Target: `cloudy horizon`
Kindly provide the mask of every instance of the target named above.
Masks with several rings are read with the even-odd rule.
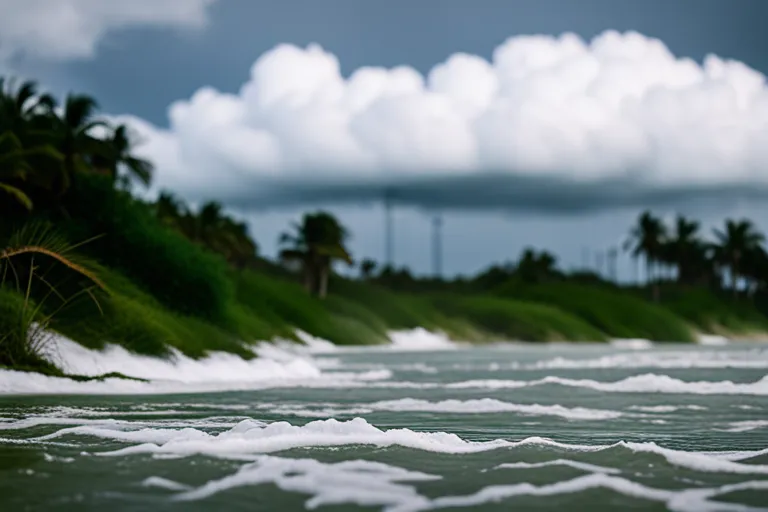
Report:
[[[195,52],[236,28],[243,38],[256,37],[232,16],[256,12],[242,0],[167,0],[110,7],[92,0],[62,0],[57,16],[41,16],[49,1],[0,0],[0,7],[9,15],[0,24],[0,70],[35,77],[56,93],[75,89],[97,96],[112,82],[123,95],[105,94],[103,113],[132,125],[144,142],[136,151],[158,164],[155,189],[170,189],[191,202],[214,198],[248,220],[252,232],[266,255],[275,255],[277,234],[303,210],[321,206],[337,213],[356,235],[350,244],[358,257],[383,258],[382,194],[392,189],[397,212],[394,261],[421,274],[431,272],[430,219],[437,211],[444,217],[445,273],[470,274],[495,262],[515,259],[524,247],[534,246],[555,252],[566,270],[583,266],[585,249],[594,268],[594,254],[617,245],[641,209],[650,208],[665,216],[680,212],[699,217],[708,229],[726,216],[751,216],[760,225],[768,190],[768,93],[765,78],[768,60],[754,60],[756,32],[747,30],[760,7],[758,2],[744,2],[740,32],[728,24],[712,28],[724,9],[713,2],[678,2],[677,13],[691,37],[637,13],[636,8],[619,9],[599,0],[587,2],[605,7],[602,11],[569,10],[562,1],[559,20],[528,2],[517,2],[532,22],[516,19],[494,46],[481,32],[488,23],[494,36],[504,29],[497,18],[509,8],[490,0],[477,9],[478,23],[464,25],[478,34],[473,43],[436,28],[411,40],[413,47],[428,46],[432,57],[404,51],[394,37],[397,19],[378,20],[346,1],[329,2],[326,17],[342,26],[350,12],[375,34],[391,30],[387,45],[370,47],[366,63],[357,32],[302,40],[273,28],[251,51],[220,47],[219,59],[196,60]],[[136,64],[147,80],[131,90],[115,82],[115,57]],[[432,12],[447,28],[461,22],[455,1],[448,1],[445,13]],[[155,82],[150,71],[173,60],[176,71],[168,83]],[[391,8],[401,14],[401,26],[431,13],[405,8],[405,3]],[[286,15],[282,6],[264,3],[258,14],[279,19]],[[151,107],[154,89],[170,97],[163,109]],[[734,37],[742,41],[742,49],[721,56],[716,46],[731,47]],[[630,277],[631,264],[624,257],[619,276]],[[165,45],[148,48],[154,38],[164,38]],[[435,58],[437,40],[444,54]],[[545,30],[545,24],[568,26]],[[310,11],[306,1],[292,0]]]

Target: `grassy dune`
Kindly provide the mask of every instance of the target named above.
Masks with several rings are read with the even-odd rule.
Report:
[[[735,301],[731,298],[720,298],[705,290],[668,288],[662,290],[661,297],[662,305],[703,332],[730,335],[748,335],[768,331],[768,320],[749,299],[743,299]]]
[[[164,302],[119,271],[96,264],[95,269],[110,291],[97,295],[98,305],[84,296],[63,306],[54,302],[42,309],[47,312],[59,308],[51,327],[85,346],[99,349],[108,343],[118,344],[138,353],[163,356],[173,347],[192,357],[200,357],[212,350],[225,351],[253,358],[250,346],[253,342],[277,338],[296,339],[296,329],[341,345],[386,343],[388,331],[419,327],[444,332],[454,339],[473,342],[498,340],[549,341],[604,341],[610,338],[645,338],[657,341],[693,342],[695,331],[728,334],[768,332],[768,320],[752,303],[730,301],[703,290],[663,289],[661,303],[656,304],[644,299],[639,291],[564,282],[533,285],[509,284],[484,295],[432,294],[409,294],[392,291],[375,284],[336,277],[331,284],[331,294],[325,301],[310,297],[294,279],[268,270],[231,271],[226,275],[233,294],[224,304],[222,318],[216,322],[169,308]],[[10,332],[17,328],[21,313],[22,295],[6,286],[0,289],[0,332]]]
[[[119,192],[107,201],[109,184],[96,180],[80,180],[66,203],[73,220],[59,220],[55,226],[70,243],[100,237],[78,249],[108,289],[97,294],[95,303],[89,295],[62,301],[45,293],[45,287],[33,290],[31,300],[43,305],[42,313],[54,314],[51,327],[83,345],[97,349],[111,342],[140,353],[161,356],[174,347],[193,358],[215,349],[253,358],[250,344],[262,340],[295,339],[297,329],[340,345],[385,344],[389,331],[420,327],[445,333],[453,339],[472,342],[509,339],[529,341],[603,341],[613,337],[685,342],[693,341],[695,331],[746,334],[768,331],[768,319],[750,302],[718,297],[705,290],[663,289],[661,303],[650,302],[646,291],[564,281],[532,285],[514,281],[491,288],[466,288],[459,284],[442,284],[443,292],[396,292],[377,283],[332,277],[329,297],[323,301],[307,294],[293,274],[263,259],[251,270],[234,270],[220,257],[185,238],[156,219],[147,205]],[[23,333],[22,296],[7,282],[0,289],[0,355],[22,342],[5,332]],[[79,284],[53,272],[45,275],[59,283],[62,296],[72,296]]]
[[[607,336],[580,318],[568,312],[544,303],[530,302],[493,297],[474,297],[444,296],[433,298],[433,303],[441,310],[453,316],[466,318],[467,322],[481,329],[497,340],[550,341],[560,340],[579,341],[604,341]]]
[[[550,283],[537,285],[514,285],[500,288],[496,293],[502,297],[514,297],[519,300],[534,301],[554,306],[579,318],[607,336],[618,338],[643,338],[655,341],[675,341],[688,342],[694,340],[694,333],[683,318],[664,306],[651,303],[624,291],[599,286],[570,283]]]

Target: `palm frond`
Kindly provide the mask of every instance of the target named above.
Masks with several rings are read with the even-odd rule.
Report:
[[[26,209],[30,212],[33,208],[33,203],[29,196],[20,189],[16,187],[2,183],[0,183],[0,190],[13,198]]]

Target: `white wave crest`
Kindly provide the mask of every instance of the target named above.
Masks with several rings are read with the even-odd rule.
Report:
[[[536,469],[554,466],[565,466],[591,473],[617,474],[621,472],[619,469],[606,467],[567,459],[556,459],[556,460],[534,463],[519,462],[515,463],[506,463],[498,465],[495,469]]]
[[[355,415],[360,415],[383,411],[392,412],[419,412],[465,414],[515,413],[533,416],[555,416],[573,420],[603,420],[619,418],[625,414],[618,411],[592,409],[580,407],[569,408],[561,405],[523,404],[511,403],[489,398],[477,399],[463,401],[451,399],[434,402],[411,398],[403,398],[395,400],[350,404],[331,403],[294,405],[260,404],[260,408],[269,409],[273,414],[290,415],[304,417],[326,418]]]
[[[644,412],[655,413],[672,413],[680,410],[701,411],[709,410],[707,407],[696,405],[659,405],[657,406],[631,406],[626,409]]]
[[[453,433],[439,432],[416,432],[405,428],[385,430],[377,428],[360,417],[347,421],[333,419],[313,421],[302,426],[294,426],[287,422],[264,423],[252,420],[243,420],[230,429],[214,435],[192,428],[142,428],[138,430],[127,430],[124,425],[88,425],[65,428],[50,434],[25,440],[29,442],[46,442],[68,436],[89,436],[136,444],[132,446],[98,454],[105,456],[119,456],[142,453],[183,456],[201,454],[222,457],[239,457],[277,452],[296,448],[371,445],[379,447],[399,446],[424,451],[451,454],[464,454],[529,446],[547,447],[554,450],[577,452],[599,452],[607,450],[628,450],[634,453],[646,453],[663,457],[669,464],[705,472],[725,472],[739,474],[768,474],[768,465],[750,464],[739,462],[766,453],[768,449],[750,452],[697,453],[664,448],[652,443],[621,442],[601,445],[583,445],[562,443],[542,437],[531,437],[515,441],[500,439],[488,441],[467,441]]]
[[[147,478],[142,482],[142,486],[147,487],[152,487],[164,489],[174,491],[183,491],[191,489],[191,487],[187,485],[176,482],[162,477],[153,476]]]
[[[664,352],[651,352],[609,355],[593,359],[571,359],[560,357],[525,365],[513,365],[508,369],[524,369],[529,370],[552,369],[595,369],[618,368],[652,368],[675,369],[704,368],[768,368],[768,351],[762,350],[742,350],[738,351],[686,351]]]
[[[511,403],[488,398],[462,401],[458,400],[446,400],[434,402],[410,398],[404,398],[397,400],[376,402],[368,405],[371,409],[398,412],[435,412],[465,414],[511,412],[528,415],[545,416],[556,416],[576,420],[600,420],[617,418],[622,416],[621,412],[615,411],[591,409],[579,407],[570,408],[559,405],[522,404]]]
[[[230,430],[216,435],[190,429],[163,432],[159,434],[161,441],[156,440],[153,429],[141,430],[146,437],[144,444],[101,454],[106,455],[121,455],[133,453],[169,453],[187,455],[198,453],[209,454],[253,454],[270,453],[294,448],[360,445],[372,445],[382,447],[397,446],[442,453],[476,453],[516,444],[503,440],[480,442],[465,441],[455,434],[440,432],[417,432],[407,429],[380,430],[360,417],[347,421],[340,421],[333,419],[314,421],[302,426],[294,426],[287,422],[275,422],[265,426],[246,420]],[[36,439],[47,440],[71,433],[87,433],[99,437],[111,435],[109,430],[81,426],[77,432],[65,430]],[[123,432],[115,432],[115,439],[123,437]]]
[[[729,424],[729,426],[725,431],[732,432],[743,432],[766,428],[768,428],[768,420],[747,420],[745,421],[733,422]]]
[[[755,382],[745,383],[735,383],[731,381],[699,381],[687,382],[666,375],[644,374],[626,378],[615,382],[602,382],[589,379],[572,379],[552,376],[530,381],[500,380],[496,379],[463,381],[448,384],[444,387],[461,389],[468,388],[497,389],[509,389],[545,385],[557,385],[590,389],[607,392],[642,393],[695,394],[702,395],[768,395],[768,375]]]
[[[653,342],[647,339],[610,339],[610,344],[615,347],[619,348],[635,350],[644,350],[649,349],[654,347]]]
[[[392,344],[390,348],[394,350],[412,350],[416,351],[423,350],[450,350],[458,348],[457,344],[444,335],[428,331],[422,328],[416,328],[416,329],[400,331],[393,331],[388,334]]]
[[[360,373],[323,371],[310,355],[285,345],[264,343],[253,347],[259,356],[248,361],[234,354],[214,352],[199,360],[192,359],[173,349],[170,358],[150,357],[132,353],[120,346],[109,345],[103,350],[91,350],[61,336],[55,336],[52,341],[51,352],[53,361],[68,373],[90,376],[94,376],[116,372],[147,381],[112,378],[96,381],[78,382],[70,379],[10,370],[0,370],[0,394],[143,394],[188,393],[256,389],[297,385],[312,387],[325,383],[332,387],[343,387],[356,381],[369,381],[390,378],[391,372],[385,369]]]

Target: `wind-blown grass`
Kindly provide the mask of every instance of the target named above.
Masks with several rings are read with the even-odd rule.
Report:
[[[104,284],[87,265],[70,254],[73,248],[50,230],[49,226],[42,224],[31,224],[11,235],[0,251],[0,365],[16,367],[28,367],[51,371],[53,367],[45,357],[51,334],[49,328],[53,317],[70,301],[81,295],[86,295],[98,309],[99,303],[93,293],[93,288],[106,292]],[[79,285],[79,290],[71,295],[63,295],[52,282],[48,274],[49,269],[40,264],[45,263],[61,266],[68,272],[87,282]],[[57,304],[47,315],[45,301],[52,298]]]
[[[663,306],[704,332],[730,335],[749,334],[768,331],[768,319],[758,310],[750,299],[744,298],[735,301],[732,297],[723,298],[719,297],[709,290],[685,288],[666,287],[661,290],[661,302]]]
[[[693,333],[686,322],[666,308],[638,298],[629,293],[604,287],[563,282],[534,285],[518,285],[503,287],[496,292],[499,296],[524,301],[534,301],[556,307],[581,319],[608,336],[618,338],[641,338],[657,341],[669,341],[688,342],[693,341]]]
[[[449,315],[466,318],[468,322],[493,335],[497,340],[544,341],[566,340],[571,341],[604,341],[606,338],[604,334],[578,317],[549,305],[532,302],[525,302],[494,297],[482,297],[436,296],[433,300],[434,304]]]

